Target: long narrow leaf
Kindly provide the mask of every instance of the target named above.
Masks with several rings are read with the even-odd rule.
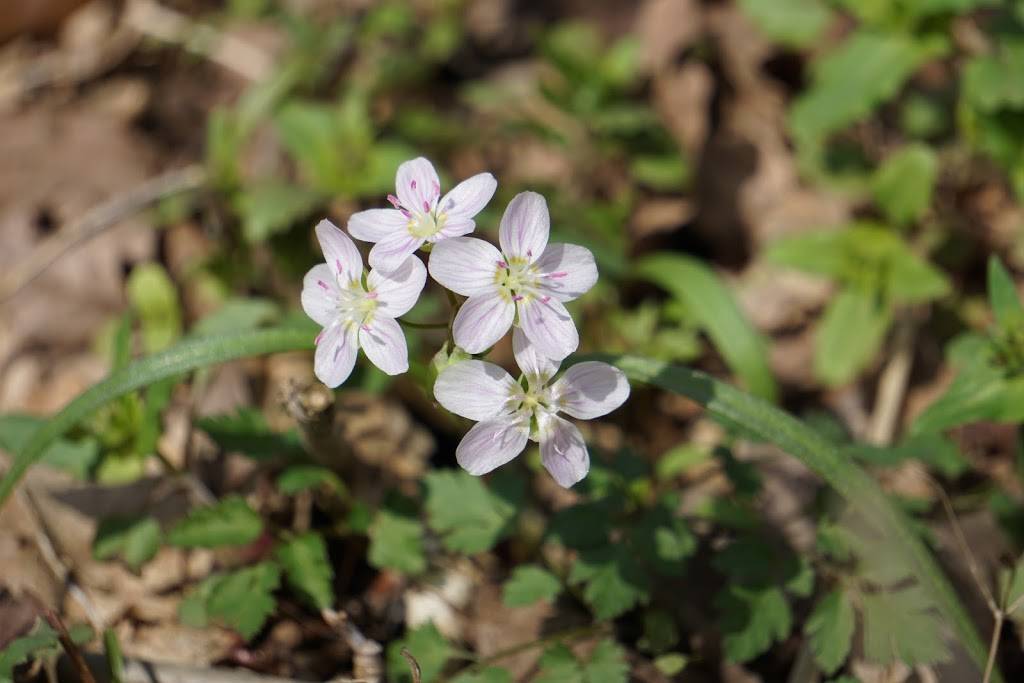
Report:
[[[311,348],[313,339],[309,327],[293,327],[237,332],[197,339],[182,343],[164,352],[148,357],[112,373],[106,378],[80,395],[38,429],[16,456],[12,465],[0,482],[0,507],[30,466],[40,459],[49,445],[89,415],[112,400],[162,379],[195,369],[243,357]]]
[[[634,381],[645,382],[687,397],[702,405],[713,415],[744,427],[747,432],[775,445],[804,462],[836,490],[871,524],[894,541],[893,547],[900,549],[903,561],[910,567],[936,606],[953,627],[959,639],[981,670],[986,663],[987,649],[944,573],[903,514],[893,506],[873,479],[850,459],[844,457],[833,444],[793,417],[756,398],[700,372],[645,358],[625,356],[603,358],[619,367]],[[997,670],[992,681],[1003,681]]]

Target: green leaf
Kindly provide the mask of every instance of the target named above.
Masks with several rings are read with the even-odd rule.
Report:
[[[277,486],[280,492],[290,496],[300,492],[321,487],[328,488],[337,494],[343,494],[347,489],[338,476],[332,471],[324,467],[316,465],[299,464],[290,466],[281,473],[277,480]]]
[[[535,565],[524,565],[516,568],[512,575],[503,587],[503,600],[506,605],[513,607],[529,605],[541,600],[552,601],[562,592],[562,585],[558,578],[549,572]]]
[[[855,627],[855,617],[853,607],[847,594],[842,589],[836,589],[819,601],[805,625],[805,632],[809,639],[810,647],[816,661],[825,674],[831,675],[841,666],[848,656]]]
[[[697,259],[677,254],[661,253],[642,259],[636,266],[636,275],[652,282],[669,292],[683,304],[696,321],[707,333],[730,367],[734,370],[753,393],[772,400],[776,394],[776,386],[767,362],[767,354],[764,341],[745,317],[731,293],[723,284],[717,274]]]
[[[1019,76],[1024,68],[1024,42],[1019,39],[997,41],[995,54],[978,56],[969,60],[963,68],[961,81],[962,95],[967,102],[983,112],[992,113],[1000,109],[1024,109],[1024,87]]]
[[[932,612],[933,607],[925,592],[919,587],[915,586],[902,590],[890,591],[864,595],[862,601],[864,625],[864,649],[867,659],[880,664],[888,664],[898,660],[910,666],[934,664],[950,660],[950,655],[943,636],[941,623]]]
[[[832,19],[832,14],[827,5],[819,0],[740,0],[740,6],[762,32],[774,41],[792,47],[805,47],[814,43]]]
[[[1004,379],[1002,372],[984,362],[979,362],[960,371],[947,391],[924,411],[913,423],[910,430],[913,435],[938,432],[960,425],[985,420],[1000,422],[1017,422],[1024,419],[1024,377]]]
[[[93,555],[95,559],[102,561],[108,560],[118,555],[122,556],[125,562],[135,572],[153,557],[159,548],[161,537],[160,524],[152,517],[141,518],[110,518],[102,520],[97,529],[93,544]]]
[[[605,638],[597,644],[582,667],[584,680],[588,683],[627,683],[628,679],[629,669],[623,648],[613,640]]]
[[[575,656],[569,648],[563,644],[556,644],[546,649],[538,662],[539,672],[535,679],[535,683],[585,683],[585,681],[581,667]]]
[[[199,320],[192,328],[190,334],[194,336],[205,336],[221,334],[228,332],[255,329],[277,320],[280,316],[280,306],[268,299],[249,297],[251,298],[231,298],[227,300],[215,311]]]
[[[1014,281],[997,256],[993,255],[989,258],[988,269],[988,292],[989,300],[997,325],[1002,329],[1007,330],[1024,325],[1024,310]]]
[[[52,652],[57,650],[60,646],[58,635],[54,630],[40,619],[29,635],[15,639],[6,645],[0,652],[0,683],[12,683],[14,669],[21,664],[26,662],[44,652]]]
[[[451,683],[513,683],[513,679],[510,673],[504,669],[496,667],[489,667],[478,672],[460,674],[451,680]]]
[[[781,239],[770,244],[764,252],[764,258],[775,264],[800,270],[816,275],[827,277],[835,280],[844,281],[848,278],[850,267],[849,262],[847,238],[842,230],[822,230]]]
[[[669,577],[680,577],[685,571],[685,560],[697,550],[697,541],[684,520],[676,516],[674,509],[665,504],[661,504],[649,509],[632,527],[629,535],[631,547],[635,555],[643,559],[644,563],[657,574]]]
[[[785,638],[791,629],[792,618],[789,606],[781,590],[772,587],[754,588],[731,585],[718,595],[715,602],[721,613],[720,626],[724,635],[723,643],[726,657],[731,662],[744,662],[754,658],[768,650],[772,644]]]
[[[408,632],[404,638],[390,643],[387,648],[388,676],[389,681],[405,683],[412,680],[410,665],[401,654],[401,649],[406,648],[420,666],[422,683],[431,683],[441,674],[448,659],[455,654],[451,646],[431,622]]]
[[[661,156],[638,156],[633,158],[630,169],[631,174],[637,182],[656,190],[669,191],[678,191],[684,188],[689,178],[689,168],[682,157],[676,154]]]
[[[679,645],[680,635],[675,618],[668,610],[656,607],[645,609],[643,624],[643,635],[637,642],[638,647],[648,652],[656,654],[664,653]]]
[[[94,438],[86,438],[75,440],[57,438],[46,447],[40,458],[43,463],[69,472],[80,479],[85,479],[100,458],[100,443]],[[46,420],[35,416],[16,414],[0,415],[0,448],[12,454],[20,452],[30,441],[38,430],[42,429],[46,424]]]
[[[419,521],[386,508],[379,511],[369,530],[370,543],[368,560],[371,565],[378,568],[387,568],[408,574],[418,574],[426,569],[427,564],[423,548],[423,528]]]
[[[346,141],[341,130],[338,112],[331,108],[316,104],[293,101],[281,109],[276,118],[277,129],[285,146],[294,157],[305,175],[317,190],[328,193],[337,192],[350,193],[351,187],[349,177],[350,172],[346,167],[344,153]]]
[[[930,204],[938,170],[938,160],[933,150],[925,145],[908,145],[889,157],[885,161],[876,171],[872,179],[872,190],[875,200],[892,222],[902,225],[921,218]]]
[[[334,604],[335,598],[333,587],[333,568],[322,536],[315,532],[309,532],[293,537],[277,548],[275,556],[284,571],[288,584],[318,610],[329,608]]]
[[[260,243],[277,234],[285,231],[300,219],[310,214],[322,200],[321,193],[302,186],[273,181],[266,181],[254,185],[245,187],[234,199],[235,206],[242,220],[242,233],[246,242],[250,244]]]
[[[488,489],[483,480],[472,476],[460,469],[435,471],[426,476],[427,495],[425,504],[430,527],[440,534],[446,547],[453,551],[470,554],[489,550],[508,531],[517,511],[515,504],[500,497]]]
[[[275,458],[292,459],[301,456],[304,452],[298,433],[294,431],[282,433],[271,430],[262,411],[251,407],[241,407],[236,413],[205,417],[198,420],[197,426],[208,434],[222,450],[230,452],[240,452],[256,460],[266,460]]]
[[[649,383],[685,396],[703,406],[716,418],[743,425],[750,436],[773,444],[800,460],[830,484],[870,526],[892,541],[893,560],[902,564],[913,574],[975,663],[978,672],[984,670],[988,652],[987,644],[979,636],[952,586],[903,512],[895,508],[872,477],[848,458],[843,457],[836,446],[793,417],[706,374],[682,367],[638,357],[620,357],[595,355],[588,358],[613,363],[622,369],[632,381]],[[993,673],[992,681],[1003,681],[999,670]]]
[[[259,564],[230,573],[214,575],[203,581],[198,588],[183,601],[180,608],[180,616],[186,624],[198,627],[204,626],[211,620],[222,623],[238,632],[245,640],[249,640],[259,632],[277,605],[272,593],[280,586],[280,569],[270,561]]]
[[[598,619],[610,619],[620,615],[649,598],[649,580],[633,553],[623,546],[616,544],[581,552],[570,573],[568,580],[571,584],[586,583],[582,594]]]
[[[884,466],[893,466],[912,459],[918,460],[937,470],[947,477],[956,478],[969,468],[968,463],[954,442],[940,434],[932,433],[926,433],[911,436],[894,446],[882,447],[865,444],[857,444],[845,447],[843,451],[868,463]]]
[[[232,495],[225,498],[211,506],[196,509],[171,529],[168,535],[168,541],[173,545],[184,547],[200,547],[209,548],[245,545],[254,541],[261,535],[263,523],[259,515],[249,507],[248,503],[241,497]]]
[[[157,264],[150,263],[137,266],[132,270],[127,282],[127,296],[141,323],[144,348],[148,354],[165,350],[180,338],[183,326],[180,300],[175,285],[163,267]]]
[[[829,386],[841,386],[852,380],[874,359],[880,348],[891,319],[891,311],[873,296],[851,286],[842,290],[829,304],[818,327],[815,349],[814,365],[816,374]]]

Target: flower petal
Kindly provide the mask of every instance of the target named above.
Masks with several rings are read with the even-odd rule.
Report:
[[[356,327],[352,325],[335,324],[321,332],[317,339],[317,345],[314,358],[314,371],[317,378],[331,389],[341,385],[350,375],[354,366],[358,349]]]
[[[371,270],[367,278],[367,282],[370,292],[376,294],[379,313],[392,318],[396,318],[408,312],[415,304],[424,286],[426,278],[426,269],[421,260],[415,257],[410,257],[393,273],[385,273],[375,269]]]
[[[411,235],[406,231],[392,233],[374,245],[369,254],[369,263],[373,269],[378,269],[386,273],[394,272],[400,268],[408,257],[416,251],[424,242],[423,238],[419,238]]]
[[[420,157],[403,163],[399,167],[396,174],[396,192],[403,207],[412,212],[428,212],[433,210],[440,195],[440,185],[438,176],[431,162],[425,158]]]
[[[464,302],[455,318],[453,326],[453,334],[456,344],[471,354],[481,353],[497,342],[508,330],[512,324],[515,312],[515,304],[494,293],[472,296]]]
[[[514,356],[519,368],[527,377],[531,387],[540,388],[559,370],[559,363],[537,352],[536,348],[522,330],[516,326],[513,331],[512,339]]]
[[[474,231],[475,227],[475,222],[472,218],[456,217],[449,217],[445,222],[442,228],[436,233],[427,239],[431,242],[439,242],[443,240],[466,235]]]
[[[359,328],[359,344],[370,361],[388,375],[397,375],[408,371],[408,351],[405,337],[397,321],[392,318],[378,315],[371,322]]]
[[[315,229],[316,234],[327,264],[342,285],[361,277],[363,266],[362,258],[353,241],[330,221],[325,219],[320,221]]]
[[[435,382],[433,390],[435,398],[444,408],[453,413],[472,420],[479,421],[491,419],[500,413],[508,401],[511,392],[515,390],[515,381],[504,369],[492,363],[478,360],[457,361],[440,372]]]
[[[447,213],[449,217],[471,218],[481,211],[491,199],[496,191],[497,181],[490,173],[480,173],[469,178],[458,184],[443,197],[438,205],[438,212]]]
[[[575,325],[569,313],[563,304],[553,297],[546,296],[541,298],[528,298],[519,302],[519,324],[528,338],[536,348],[537,352],[559,362],[578,348],[579,338]]]
[[[352,214],[347,223],[347,229],[351,236],[362,241],[373,242],[378,242],[390,235],[397,232],[406,231],[409,220],[401,211],[394,209],[371,209]]]
[[[309,317],[322,327],[327,327],[337,319],[337,310],[339,298],[339,290],[334,274],[326,263],[315,266],[307,272],[304,278],[301,299],[302,308]]]
[[[540,274],[540,288],[560,301],[565,302],[578,298],[591,289],[598,279],[598,273],[593,254],[586,248],[571,244],[552,243],[548,245],[540,259],[535,264]]]
[[[539,258],[545,250],[550,230],[550,220],[546,201],[542,195],[532,192],[522,192],[514,197],[508,206],[501,220],[499,230],[499,239],[502,251],[508,258],[522,258],[532,262]]]
[[[572,366],[564,374],[552,387],[552,391],[558,404],[560,410],[578,419],[592,419],[606,414],[616,409],[626,401],[630,394],[630,388],[627,378],[621,370],[606,363],[594,361],[585,361]]]
[[[458,294],[471,297],[496,292],[496,275],[498,268],[498,263],[503,261],[502,255],[494,246],[483,240],[476,238],[453,238],[437,242],[431,252],[429,262],[429,274],[440,284]]]
[[[456,457],[460,466],[472,475],[483,475],[508,462],[520,454],[528,442],[529,426],[521,420],[515,420],[513,416],[507,414],[495,419],[477,423],[465,436],[456,449]]]
[[[589,455],[585,442],[578,428],[563,418],[552,415],[541,418],[539,426],[541,459],[544,466],[560,486],[568,488],[583,479],[588,473],[590,464]]]

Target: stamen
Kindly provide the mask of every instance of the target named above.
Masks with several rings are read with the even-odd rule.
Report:
[[[397,209],[402,209],[399,199],[393,194],[387,194],[387,200]]]
[[[506,261],[498,259],[497,264],[500,268],[504,269],[508,269],[509,267]]]
[[[543,304],[546,304],[551,300],[551,296],[545,296],[539,301]]]
[[[527,252],[527,257],[532,258],[533,254],[532,249],[528,249]]]
[[[430,210],[430,206],[428,201],[424,200],[423,202],[423,206],[424,212],[429,212]]]
[[[439,191],[441,190],[439,182],[435,182],[434,185],[434,194],[439,197],[441,192]]]
[[[515,301],[517,302],[522,300],[525,299],[525,296],[517,294],[512,297],[514,302]]]
[[[378,298],[378,292],[374,291],[373,292],[369,292],[366,294],[366,298],[369,299],[373,300]]]
[[[329,288],[326,283],[321,280],[317,280],[317,282],[318,286],[319,286],[326,291],[330,289]]]
[[[404,208],[399,208],[400,212],[404,215],[405,218],[410,219],[411,219],[412,216],[410,212]]]
[[[417,181],[414,179],[412,179],[410,184],[412,189],[415,190],[417,187]]]
[[[371,329],[370,325],[364,323],[360,326],[362,330],[367,332],[371,331]]]
[[[314,345],[319,345],[324,335],[326,329],[322,329],[317,335],[314,341]]]
[[[340,259],[336,259],[336,266],[339,273],[339,274],[343,271],[342,264],[340,260]]]

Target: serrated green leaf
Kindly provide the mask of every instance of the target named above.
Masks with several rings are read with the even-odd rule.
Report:
[[[1024,68],[1024,42],[1018,38],[998,41],[995,53],[977,56],[969,60],[963,68],[961,80],[962,94],[966,101],[983,112],[992,113],[1002,108],[1015,109],[1024,108],[1024,87],[1019,76]]]
[[[685,560],[696,551],[697,541],[684,520],[676,516],[673,510],[663,504],[649,509],[632,527],[630,534],[630,545],[637,556],[641,558],[650,569],[663,576],[677,577],[685,573]]]
[[[741,0],[740,6],[763,33],[773,40],[792,47],[804,47],[813,43],[821,34],[832,18],[832,14],[828,6],[819,0]]]
[[[242,233],[245,241],[251,244],[260,243],[277,234],[286,230],[298,220],[308,215],[322,199],[321,193],[303,186],[271,181],[267,181],[243,188],[235,198],[234,204],[242,220]]]
[[[558,510],[553,516],[548,529],[549,538],[573,549],[584,549],[603,546],[607,544],[612,515],[617,502],[609,498],[601,498],[596,500],[586,501]]]
[[[181,337],[183,327],[180,298],[173,282],[163,267],[153,262],[136,266],[130,274],[126,285],[128,298],[140,321],[144,347],[147,353],[153,353],[165,350]]]
[[[503,587],[503,600],[506,605],[513,607],[529,605],[541,600],[551,601],[562,592],[562,584],[556,576],[536,565],[527,565],[517,567]]]
[[[872,179],[871,187],[875,200],[892,222],[901,225],[921,218],[930,204],[938,170],[938,160],[931,148],[924,145],[909,145],[889,156],[876,171]]]
[[[864,595],[862,599],[864,626],[864,649],[866,658],[873,662],[884,664],[900,661],[910,666],[935,664],[948,661],[950,654],[944,639],[940,622],[932,611],[933,605],[918,585],[909,588]]]
[[[649,580],[633,553],[620,544],[582,551],[573,566],[568,581],[573,584],[586,583],[582,594],[598,619],[610,619],[620,615],[649,598]]]
[[[385,508],[379,511],[369,530],[370,544],[368,555],[368,562],[375,567],[392,569],[408,574],[418,574],[426,569],[427,563],[423,548],[423,528],[419,521]]]
[[[257,328],[275,321],[280,317],[281,310],[279,306],[269,299],[255,298],[229,298],[216,310],[198,321],[192,328],[190,332],[191,336],[204,336]]]
[[[280,570],[274,563],[265,562],[229,573],[213,575],[202,582],[198,588],[183,601],[179,613],[182,621],[190,625],[202,626],[211,620],[221,623],[235,630],[248,641],[258,633],[277,605],[272,593],[280,586]]]
[[[161,537],[160,524],[152,517],[140,518],[108,518],[101,521],[97,529],[93,544],[93,557],[101,561],[109,560],[118,555],[122,556],[125,562],[134,572],[153,557],[159,548]]]
[[[679,644],[680,634],[674,617],[668,610],[656,607],[652,607],[645,610],[643,622],[643,635],[638,641],[637,645],[645,651],[656,654],[665,653]]]
[[[660,286],[682,303],[700,327],[705,330],[730,367],[753,393],[770,400],[775,397],[776,387],[767,359],[764,341],[743,314],[731,293],[715,272],[699,260],[679,254],[661,253],[644,258],[636,265],[635,274]]]
[[[1014,281],[997,256],[992,255],[989,260],[988,267],[988,297],[997,325],[1002,329],[1007,330],[1024,324],[1024,310]]]
[[[512,675],[506,670],[498,667],[489,667],[477,672],[460,674],[451,680],[451,683],[513,683]]]
[[[853,380],[877,355],[891,320],[891,311],[875,297],[851,286],[842,290],[829,304],[819,324],[815,346],[814,366],[816,374],[829,386],[841,386]]]
[[[388,680],[397,683],[405,683],[412,680],[409,663],[401,654],[402,647],[407,648],[418,664],[422,673],[421,683],[431,683],[441,674],[447,661],[454,653],[451,646],[431,622],[408,632],[404,638],[393,642],[387,647]]]
[[[723,642],[726,658],[733,662],[744,662],[754,658],[768,650],[774,643],[783,639],[790,633],[792,618],[789,606],[781,590],[772,587],[754,588],[732,585],[723,590],[714,601],[721,613],[720,626],[724,635]]]
[[[567,646],[559,643],[546,649],[538,662],[539,672],[534,683],[586,683],[579,663],[575,656]]]
[[[325,486],[337,494],[345,494],[346,488],[341,480],[332,470],[317,465],[297,464],[286,468],[279,476],[276,483],[279,491],[287,495],[293,495],[300,492]]]
[[[848,656],[855,627],[855,618],[853,606],[847,594],[842,589],[836,589],[819,601],[805,625],[805,632],[809,639],[810,647],[816,661],[825,674],[831,675],[841,666]]]
[[[13,683],[13,672],[16,667],[43,652],[55,652],[60,646],[58,635],[54,630],[40,619],[29,635],[15,639],[6,645],[0,652],[0,683]]]
[[[266,418],[260,410],[251,407],[239,408],[236,413],[204,417],[198,420],[197,426],[208,434],[220,448],[226,451],[240,452],[256,460],[263,460],[275,458],[290,459],[301,456],[304,451],[297,431],[279,432],[273,431],[266,422]]]
[[[200,547],[209,548],[245,545],[257,539],[263,530],[263,522],[259,515],[251,509],[246,501],[238,496],[229,496],[211,506],[196,509],[172,528],[168,534],[168,543],[183,547]]]
[[[627,664],[624,650],[620,645],[611,639],[605,638],[598,643],[583,664],[583,678],[588,683],[626,683],[628,679],[629,668]]]
[[[318,610],[329,608],[334,604],[335,597],[333,587],[333,568],[322,536],[315,532],[309,532],[293,537],[277,548],[275,556],[284,571],[287,582],[295,590],[309,603]]]
[[[508,531],[517,511],[516,505],[492,492],[481,479],[470,475],[462,470],[433,471],[426,476],[427,495],[425,504],[430,527],[440,534],[445,545],[450,550],[470,554],[489,550]]]

